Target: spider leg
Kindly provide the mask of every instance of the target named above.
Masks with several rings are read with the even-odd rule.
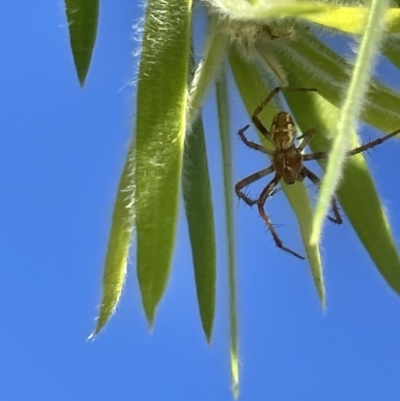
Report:
[[[331,200],[331,206],[334,216],[335,217],[327,216],[327,217],[330,221],[336,224],[340,224],[344,223],[341,217],[337,203],[336,198],[333,196]],[[319,189],[321,181],[318,176],[311,171],[307,167],[303,166],[303,171],[306,177],[308,177],[312,183],[316,185]]]
[[[285,87],[275,87],[270,93],[264,101],[257,107],[252,116],[252,121],[256,126],[259,131],[268,139],[270,138],[270,133],[265,127],[259,119],[258,116],[261,112],[271,100],[271,99],[281,91],[318,91],[314,88],[307,88]]]
[[[305,258],[290,249],[284,246],[282,241],[276,232],[274,227],[269,217],[265,211],[264,206],[268,198],[273,192],[275,187],[281,179],[281,175],[280,177],[277,173],[274,178],[270,182],[264,189],[261,194],[257,202],[259,212],[262,218],[266,223],[270,231],[274,241],[279,248],[287,252],[300,259],[304,259]]]
[[[273,172],[275,170],[274,169],[273,165],[269,166],[269,167],[259,171],[245,178],[238,182],[235,186],[235,191],[238,197],[244,201],[247,205],[252,206],[257,203],[257,200],[250,199],[242,190],[245,187],[256,181]]]
[[[250,148],[272,156],[274,152],[260,145],[248,140],[245,135],[244,132],[248,129],[250,125],[246,125],[246,126],[239,130],[238,133],[243,143]]]
[[[354,149],[348,152],[347,151],[347,156],[351,156],[365,151],[383,143],[384,142],[389,139],[400,133],[400,129],[399,129],[383,137],[377,139]],[[303,159],[304,161],[324,159],[328,157],[328,153],[326,152],[317,152],[315,153],[303,155]]]
[[[307,154],[303,155],[303,161],[316,160],[325,159],[328,157],[328,153],[324,151],[325,152],[316,152],[311,154]]]
[[[400,133],[400,129],[399,129],[383,137],[378,138],[352,150],[348,152],[347,153],[348,157],[365,151],[383,143],[384,142],[389,139]]]
[[[315,135],[316,131],[315,129],[309,129],[309,130],[299,137],[298,139],[303,139],[303,140],[298,147],[298,150],[301,152],[306,147],[313,137]]]

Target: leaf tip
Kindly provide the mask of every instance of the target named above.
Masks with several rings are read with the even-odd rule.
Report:
[[[86,340],[89,341],[93,341],[98,334],[102,329],[104,326],[106,322],[104,319],[101,319],[100,316],[96,319],[97,321],[96,325],[95,327],[91,333],[87,338]]]
[[[315,284],[317,288],[318,295],[322,310],[326,310],[326,293],[323,278],[322,271],[321,273],[321,277],[314,277]]]
[[[322,310],[324,315],[326,315],[327,308],[326,303],[325,292],[322,294],[320,294],[320,301]]]
[[[78,82],[79,80],[80,89],[83,89],[85,84],[86,78],[86,71],[84,72],[78,71]]]
[[[202,326],[204,334],[205,334],[208,345],[211,346],[212,340],[213,324],[213,320],[214,316],[209,320],[206,321],[203,316],[201,316],[202,320]]]
[[[212,344],[212,333],[211,331],[209,332],[205,332],[206,336],[207,343],[210,347]]]
[[[237,353],[233,350],[231,350],[231,366],[232,386],[232,390],[234,398],[234,399],[238,399],[239,395],[239,361]]]
[[[155,313],[155,308],[151,307],[147,307],[145,306],[144,308],[147,322],[148,324],[149,329],[150,333],[152,331],[154,327]]]

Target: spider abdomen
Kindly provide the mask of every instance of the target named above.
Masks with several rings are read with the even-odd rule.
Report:
[[[276,172],[283,179],[286,184],[292,184],[296,181],[302,181],[304,178],[304,174],[302,174],[302,153],[294,146],[289,147],[291,148],[285,149],[280,149],[275,151],[273,158],[273,165]]]

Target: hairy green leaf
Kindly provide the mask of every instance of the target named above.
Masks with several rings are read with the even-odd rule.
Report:
[[[270,43],[270,49],[285,67],[287,71],[296,71],[297,76],[301,76],[301,86],[317,88],[319,94],[337,107],[341,107],[346,88],[350,78],[351,65],[343,58],[331,50],[312,35],[298,30],[299,39],[291,42]],[[364,121],[387,133],[391,132],[399,127],[400,111],[400,95],[371,77],[364,105],[360,117]]]
[[[188,65],[190,52],[191,0],[149,0],[147,4],[137,94],[137,113],[135,182],[136,186],[135,196],[137,241],[137,271],[144,309],[150,325],[153,324],[157,306],[166,288],[170,270],[175,241],[178,213],[186,120]]]
[[[348,134],[349,130],[355,130],[357,124],[357,120],[363,105],[363,100],[366,89],[381,36],[385,27],[383,20],[389,2],[382,0],[372,0],[367,20],[366,19],[365,29],[347,91],[338,121],[335,127],[335,133],[326,168],[326,172],[321,184],[320,194],[316,206],[312,232],[310,239],[310,243],[319,243],[321,236],[323,223],[331,204],[331,199],[334,194],[339,182],[347,151],[350,150],[351,145],[350,138]]]
[[[134,183],[133,179],[134,143],[132,143],[129,150],[126,163],[121,177],[116,200],[114,207],[112,222],[103,276],[103,295],[100,310],[95,329],[90,338],[100,332],[114,312],[118,304],[122,292],[127,270],[128,259],[132,233],[134,225]]]
[[[233,198],[232,167],[231,135],[229,113],[226,77],[224,73],[218,80],[216,86],[218,114],[223,166],[225,205],[228,266],[229,302],[230,326],[230,362],[231,370],[232,388],[235,399],[239,397],[239,357],[238,336],[237,297],[236,293],[235,250],[235,241],[234,218],[232,196]]]
[[[207,40],[203,59],[197,67],[193,78],[189,96],[189,116],[190,122],[194,121],[207,93],[210,85],[214,82],[215,78],[220,70],[224,59],[226,55],[226,49],[228,45],[228,37],[222,33],[220,27],[215,20],[212,20],[210,24],[210,32]]]
[[[384,278],[395,291],[400,295],[400,259],[385,211],[380,201],[366,162],[362,155],[349,157],[345,165],[341,182],[338,189],[337,194],[344,211],[366,250]],[[330,132],[340,116],[341,111],[317,94],[310,93],[303,99],[303,103],[294,102],[295,94],[286,92],[286,98],[299,126],[303,130],[313,127],[317,127],[317,132],[310,144],[311,149],[315,152],[328,150],[331,139]],[[296,87],[302,83],[301,78],[292,76],[289,84]],[[352,147],[358,147],[358,142],[354,132],[350,131],[348,133],[351,137]],[[319,160],[320,164],[324,167],[324,160]],[[346,229],[339,225],[339,230]],[[308,110],[305,114],[304,107]],[[380,146],[379,151],[384,150]]]

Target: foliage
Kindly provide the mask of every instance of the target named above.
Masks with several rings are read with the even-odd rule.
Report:
[[[136,125],[116,199],[104,271],[103,298],[94,335],[100,331],[115,310],[122,292],[133,233],[136,245],[136,268],[144,310],[151,327],[154,323],[157,308],[167,287],[175,243],[181,187],[183,194],[191,244],[200,317],[207,340],[211,342],[215,303],[216,254],[212,197],[201,113],[201,107],[210,86],[216,84],[224,167],[227,252],[229,256],[232,379],[235,397],[239,390],[238,347],[235,282],[233,195],[230,156],[229,106],[226,85],[226,73],[229,66],[249,115],[275,86],[315,87],[319,92],[306,92],[299,96],[289,92],[282,94],[300,129],[304,132],[311,127],[318,127],[318,133],[310,144],[312,151],[330,150],[329,159],[321,165],[326,169],[314,215],[305,185],[282,186],[297,217],[307,257],[321,303],[325,308],[325,290],[319,245],[323,223],[332,195],[336,193],[350,222],[373,261],[389,285],[400,295],[400,259],[388,222],[363,156],[345,157],[348,150],[357,146],[357,121],[362,120],[388,134],[400,127],[400,95],[370,76],[379,51],[396,66],[400,67],[400,9],[390,7],[387,0],[359,1],[338,1],[224,0],[197,1],[194,6],[190,0],[148,0],[145,9],[137,91]],[[98,16],[98,1],[65,0],[70,31],[71,45],[79,81],[84,84],[95,42]],[[360,44],[353,65],[321,42],[321,33],[348,35],[348,40],[359,40]],[[202,59],[191,69],[191,46],[200,42],[192,33],[192,18],[197,18],[200,8],[207,9],[208,25]],[[278,109],[274,105],[263,111],[261,117],[269,122]],[[358,193],[367,194],[360,199]]]

